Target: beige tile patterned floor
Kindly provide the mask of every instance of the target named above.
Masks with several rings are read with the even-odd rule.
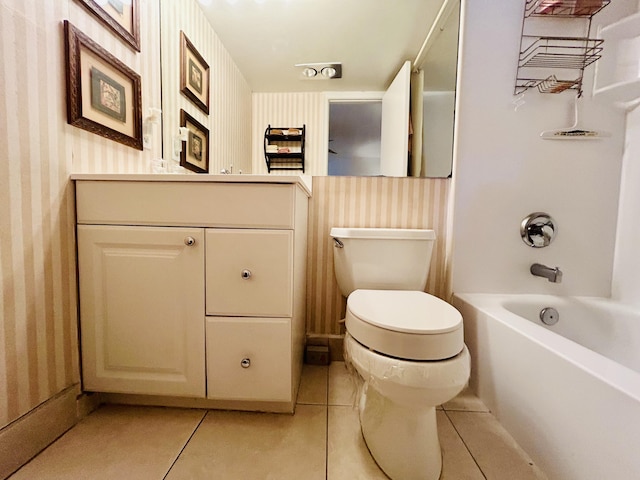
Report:
[[[371,457],[360,434],[357,410],[354,406],[356,383],[342,362],[334,362],[329,367],[305,365],[295,415],[225,411],[105,405],[86,418],[12,476],[10,480],[124,479],[131,480],[359,480],[388,479]],[[437,410],[438,429],[443,451],[443,469],[441,480],[545,480],[544,476],[500,425],[477,397],[466,390]]]

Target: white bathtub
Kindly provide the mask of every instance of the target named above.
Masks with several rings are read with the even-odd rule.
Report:
[[[454,294],[453,303],[464,317],[465,341],[472,355],[471,387],[485,403],[504,426],[551,480],[640,480],[640,313],[605,299],[581,297],[558,297],[542,295],[512,295]],[[553,326],[545,326],[539,319],[539,311],[545,307],[555,307],[559,314],[559,322]]]

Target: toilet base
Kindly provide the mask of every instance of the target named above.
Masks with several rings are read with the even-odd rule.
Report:
[[[381,395],[370,385],[365,385],[360,398],[360,421],[363,437],[372,456],[383,471],[393,480],[439,480],[442,468],[442,456],[437,431],[435,407],[413,408],[398,405]]]

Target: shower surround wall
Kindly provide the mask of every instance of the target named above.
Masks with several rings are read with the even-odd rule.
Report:
[[[458,92],[456,163],[454,167],[452,282],[454,292],[525,293],[608,296],[611,290],[612,272],[625,123],[624,113],[591,97],[593,66],[586,69],[581,123],[584,127],[611,131],[612,137],[591,141],[547,141],[539,138],[540,131],[570,126],[573,121],[573,92],[543,95],[534,90],[526,93],[523,99],[525,103],[515,111],[513,89],[519,46],[524,1],[502,0],[464,1],[463,40]],[[550,247],[541,249],[528,248],[519,237],[519,224],[526,214],[543,210],[553,216],[558,227],[557,237]],[[593,18],[593,31],[601,24],[607,24],[635,11],[633,2],[613,2]],[[561,284],[553,284],[529,274],[529,266],[535,262],[558,267],[565,273]]]
[[[640,244],[640,224],[638,220],[640,216],[640,107],[636,106],[634,110],[628,113],[627,119],[625,153],[623,159],[621,189],[619,207],[619,213],[613,274],[612,297],[617,301],[640,309],[640,256],[637,251]]]

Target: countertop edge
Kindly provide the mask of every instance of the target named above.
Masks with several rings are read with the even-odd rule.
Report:
[[[104,181],[157,182],[183,182],[206,183],[249,183],[272,184],[295,184],[301,187],[310,198],[312,194],[312,184],[311,177],[307,175],[276,175],[228,174],[182,174],[178,173],[168,174],[154,174],[150,173],[146,174],[128,173],[74,173],[70,175],[69,179],[73,181]]]

